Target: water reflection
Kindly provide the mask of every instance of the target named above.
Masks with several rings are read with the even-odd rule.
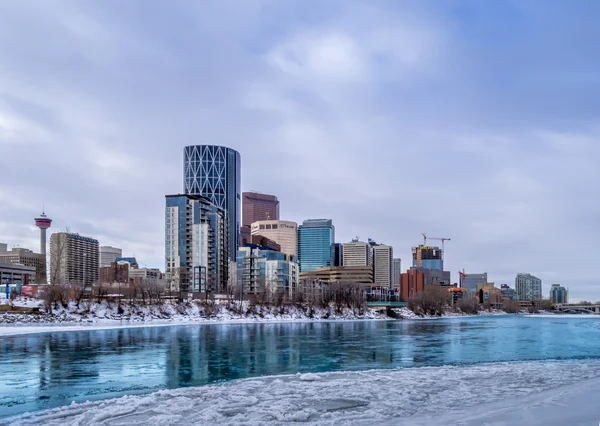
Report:
[[[533,319],[514,317],[501,317],[409,322],[363,322],[209,325],[182,326],[52,333],[0,338],[0,372],[0,416],[63,405],[75,401],[99,399],[130,393],[148,392],[155,389],[191,386],[255,376],[296,373],[391,368],[511,360],[600,356],[600,326],[590,324],[595,320]]]

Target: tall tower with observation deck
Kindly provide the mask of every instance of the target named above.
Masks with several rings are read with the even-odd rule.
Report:
[[[40,253],[46,255],[46,230],[51,227],[52,220],[46,216],[44,210],[41,215],[35,219],[35,223],[38,228],[40,228]]]

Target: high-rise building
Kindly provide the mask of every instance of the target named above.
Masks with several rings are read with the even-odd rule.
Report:
[[[343,266],[367,266],[372,265],[371,252],[371,247],[369,243],[356,240],[354,240],[351,242],[342,244],[342,250]]]
[[[243,289],[245,297],[251,295],[260,296],[264,296],[266,300],[273,299],[280,296],[290,301],[298,287],[299,273],[298,264],[296,256],[271,250],[263,250],[257,247],[252,247],[248,246],[239,248],[237,260],[237,272],[238,288]]]
[[[277,196],[253,192],[242,192],[242,226],[251,226],[253,222],[268,220],[279,220],[279,202]]]
[[[215,206],[225,211],[227,220],[229,256],[230,260],[235,262],[240,241],[241,213],[241,158],[239,153],[233,149],[221,146],[207,145],[197,145],[184,147],[184,193],[188,195],[196,195],[205,197]]]
[[[229,266],[228,243],[229,233],[227,216],[225,210],[216,206],[206,197],[192,195],[178,194],[166,196],[165,223],[165,264],[169,291],[180,294],[180,298],[185,299],[199,297],[201,293],[225,293],[227,289]]]
[[[261,235],[275,242],[281,246],[281,252],[292,255],[297,257],[298,251],[298,227],[297,222],[276,220],[264,220],[251,223],[251,235]]]
[[[99,244],[97,240],[92,238],[81,236],[75,233],[60,232],[52,234],[50,241],[50,284],[69,284],[89,287],[98,282],[99,276]]]
[[[564,304],[568,303],[568,290],[564,287],[559,284],[552,284],[550,291],[550,298],[553,304]]]
[[[459,272],[459,284],[461,288],[464,288],[471,292],[475,292],[478,284],[487,283],[488,281],[488,277],[487,272],[483,273],[469,273]]]
[[[392,284],[393,260],[393,249],[391,246],[383,245],[376,245],[372,247],[373,255],[374,283],[376,285],[384,287],[391,288]]]
[[[309,272],[320,268],[332,266],[334,262],[335,242],[335,229],[331,219],[310,219],[305,221],[298,227],[298,257],[300,265],[300,272]]]
[[[542,299],[542,280],[528,273],[518,273],[515,279],[515,287],[517,294],[518,300],[525,301],[534,301]]]
[[[395,287],[399,287],[400,285],[400,280],[402,272],[401,265],[401,259],[399,258],[394,258],[392,261],[392,286]]]
[[[100,246],[100,262],[99,267],[110,267],[113,262],[115,262],[118,258],[122,257],[122,249],[110,246]]]
[[[36,271],[34,279],[31,281],[40,284],[47,284],[47,276],[46,271],[47,267],[45,254],[35,253],[33,251],[23,248],[14,248],[10,251],[0,251],[0,260],[4,259],[8,262],[15,264],[20,264],[25,266],[34,267]]]

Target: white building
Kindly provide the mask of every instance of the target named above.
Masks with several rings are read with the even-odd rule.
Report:
[[[298,253],[298,227],[297,222],[276,220],[265,220],[261,221],[257,221],[251,224],[251,235],[260,235],[273,241],[280,245],[282,253],[292,255],[297,257]]]
[[[116,262],[116,259],[122,257],[122,249],[110,246],[100,246],[100,254],[99,267],[107,267],[111,266],[111,263]]]
[[[392,261],[392,286],[400,286],[401,273],[402,273],[401,259],[399,258],[394,258]]]
[[[528,273],[520,273],[516,275],[515,284],[515,289],[517,294],[518,300],[525,301],[533,301],[542,299],[542,280]]]
[[[343,266],[368,266],[372,264],[370,253],[370,246],[367,242],[353,241],[351,242],[342,244],[342,250]]]
[[[373,253],[374,279],[374,284],[386,287],[391,287],[392,283],[392,271],[393,253],[393,249],[391,246],[383,245],[376,245],[372,247]]]

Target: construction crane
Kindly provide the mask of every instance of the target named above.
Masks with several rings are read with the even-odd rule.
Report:
[[[451,241],[451,239],[449,238],[443,238],[429,237],[429,239],[434,240],[438,240],[442,242],[442,252],[444,255],[445,251],[445,241]],[[423,234],[424,238],[426,238],[425,235],[426,234]]]

